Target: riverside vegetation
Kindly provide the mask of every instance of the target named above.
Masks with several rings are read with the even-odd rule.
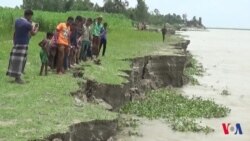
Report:
[[[102,14],[104,18],[109,24],[109,44],[107,57],[101,58],[102,62],[102,66],[93,65],[93,63],[89,63],[82,65],[85,67],[84,76],[89,79],[95,80],[101,83],[120,84],[126,81],[121,75],[125,75],[120,70],[130,70],[130,62],[123,59],[133,58],[150,54],[154,51],[167,46],[167,44],[161,42],[161,35],[157,33],[135,31],[131,26],[131,21],[122,15],[90,12],[75,12],[59,13],[35,11],[34,21],[39,22],[41,29],[41,33],[32,38],[29,48],[29,53],[27,65],[24,77],[29,83],[21,86],[11,83],[11,79],[5,76],[6,70],[8,63],[9,55],[12,45],[11,37],[12,35],[12,26],[15,19],[21,16],[21,10],[5,9],[0,9],[0,20],[1,24],[0,29],[4,34],[0,35],[1,48],[0,55],[0,135],[0,141],[23,141],[43,138],[53,133],[64,132],[68,130],[68,126],[79,122],[97,120],[113,119],[117,118],[117,113],[107,111],[100,106],[86,103],[82,106],[76,106],[74,99],[70,96],[70,92],[75,91],[79,88],[78,83],[84,81],[79,78],[77,79],[72,77],[72,73],[70,72],[63,76],[56,76],[53,71],[46,77],[41,77],[38,75],[40,66],[38,42],[44,38],[44,31],[53,31],[57,23],[62,22],[70,15],[83,15],[87,17],[93,17]],[[140,101],[131,103],[123,108],[124,112],[152,118],[163,117],[175,122],[173,129],[181,130],[184,126],[179,127],[178,120],[172,120],[176,117],[178,119],[185,119],[201,117],[209,117],[207,118],[227,116],[228,109],[217,105],[211,101],[204,101],[199,98],[188,99],[179,95],[172,91],[159,90],[154,92],[144,101]],[[176,101],[177,107],[180,109],[175,112],[174,108],[169,114],[165,114],[172,109],[167,109],[173,107],[173,103],[168,103],[171,99]],[[168,36],[167,42],[178,42],[179,38],[175,36]],[[155,107],[152,113],[148,113],[150,106]],[[143,104],[145,108],[139,107],[138,102]],[[191,114],[188,114],[190,110],[194,112],[197,108],[199,110]],[[208,109],[203,112],[204,104]],[[148,99],[153,99],[151,103]],[[157,107],[158,103],[162,105]],[[224,114],[218,114],[219,112]],[[186,122],[182,122],[184,125]]]

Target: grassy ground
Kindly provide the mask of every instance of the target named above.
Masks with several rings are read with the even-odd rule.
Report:
[[[25,141],[29,139],[41,138],[53,133],[62,132],[67,130],[68,126],[75,122],[92,120],[97,119],[112,119],[116,117],[115,113],[108,112],[98,106],[86,104],[82,107],[75,106],[75,100],[69,95],[71,91],[76,91],[79,87],[76,83],[81,80],[73,78],[71,72],[63,76],[57,76],[52,72],[46,77],[42,77],[38,75],[40,66],[39,53],[40,49],[37,44],[44,37],[44,33],[39,33],[38,35],[32,38],[29,50],[28,60],[24,77],[24,79],[30,83],[23,85],[19,85],[10,83],[11,79],[5,76],[6,71],[8,64],[9,55],[12,45],[12,41],[7,41],[1,42],[0,61],[0,140],[9,141]],[[119,84],[125,81],[120,75],[123,73],[120,70],[130,69],[130,62],[122,61],[122,59],[130,58],[152,53],[153,51],[162,47],[166,47],[166,44],[161,43],[161,35],[157,33],[142,32],[129,29],[128,30],[118,31],[111,30],[109,34],[109,42],[106,56],[102,58],[102,66],[93,65],[91,62],[84,64],[86,68],[85,77],[96,80],[103,83],[108,83]],[[175,37],[169,37],[169,40],[175,41]]]
[[[83,107],[79,107],[75,106],[74,99],[70,96],[70,92],[78,89],[77,83],[79,80],[73,78],[70,73],[64,76],[58,76],[51,73],[49,76],[45,77],[38,76],[40,64],[38,43],[44,36],[43,34],[39,34],[32,39],[29,51],[29,55],[24,78],[30,83],[23,85],[19,85],[10,83],[11,79],[5,76],[8,63],[9,55],[12,45],[11,41],[1,42],[0,61],[0,131],[0,140],[11,141],[23,141],[36,138],[43,137],[50,134],[62,131],[66,131],[68,126],[75,122],[92,120],[97,119],[111,119],[116,117],[116,114],[108,112],[98,106],[92,105],[86,105]]]
[[[111,31],[111,35],[109,35],[110,40],[108,42],[108,47],[106,56],[101,58],[102,62],[102,66],[93,65],[93,63],[89,64],[87,64],[91,66],[85,67],[85,72],[87,77],[91,79],[97,80],[98,82],[112,84],[121,84],[121,83],[126,81],[126,80],[119,76],[122,75],[126,75],[121,72],[121,70],[126,70],[131,69],[130,64],[132,63],[128,61],[124,61],[124,59],[134,58],[140,56],[146,55],[148,54],[152,54],[153,52],[162,48],[167,48],[167,44],[161,42],[161,34],[159,33],[128,30],[123,30],[121,31],[115,32]],[[179,39],[175,36],[169,36],[168,38],[168,42],[177,42]]]

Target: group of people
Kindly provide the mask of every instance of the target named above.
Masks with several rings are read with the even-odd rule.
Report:
[[[95,19],[88,18],[86,19],[81,16],[77,16],[76,18],[68,17],[67,22],[58,24],[54,33],[50,32],[46,33],[46,38],[42,40],[39,44],[41,48],[40,57],[42,63],[40,71],[40,76],[44,72],[46,76],[48,73],[48,66],[52,69],[56,69],[57,74],[63,74],[66,70],[83,61],[92,60],[99,65],[100,61],[98,58],[102,47],[103,49],[102,56],[105,56],[107,41],[107,30],[108,24],[106,23],[102,24],[103,20],[102,15]],[[24,82],[21,78],[21,76],[24,72],[25,65],[27,60],[28,44],[31,36],[35,36],[39,29],[39,25],[32,22],[33,10],[25,10],[24,17],[16,20],[15,25],[15,31],[13,39],[14,45],[11,52],[10,57],[8,70],[7,75],[15,78],[15,82],[19,84],[23,84]]]

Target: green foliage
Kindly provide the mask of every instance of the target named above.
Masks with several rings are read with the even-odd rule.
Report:
[[[195,123],[195,118],[219,118],[227,116],[230,111],[231,110],[223,106],[217,105],[214,101],[210,100],[204,100],[200,97],[195,97],[189,98],[181,95],[174,90],[170,89],[164,90],[165,89],[154,91],[148,94],[145,100],[132,102],[128,104],[122,108],[122,112],[129,114],[134,114],[140,116],[146,117],[152,119],[162,118],[166,118],[171,125],[173,129],[180,131],[189,131],[200,132],[200,131],[204,132],[211,131],[206,127],[202,127]]]
[[[116,29],[118,28],[122,30],[127,29],[131,27],[131,22],[125,16],[117,14],[111,14],[95,12],[84,12],[74,11],[63,13],[48,12],[38,11],[34,11],[34,14],[33,21],[39,23],[40,27],[40,31],[44,31],[45,32],[50,31],[54,31],[56,27],[59,22],[64,22],[66,21],[68,16],[72,16],[75,17],[79,15],[86,17],[95,18],[100,15],[103,15],[104,19],[104,21],[109,23],[109,27],[111,31]],[[0,41],[8,39],[11,39],[13,32],[14,21],[18,18],[23,16],[23,10],[16,9],[0,8],[0,23],[1,21],[0,29],[2,32],[0,35]]]
[[[94,4],[89,0],[83,0],[85,1],[80,0],[76,0],[73,4],[71,8],[70,9],[70,10],[85,11],[89,11],[94,9]]]
[[[201,64],[190,54],[188,55],[188,59],[187,63],[188,62],[184,71],[184,74],[187,78],[190,83],[191,81],[191,84],[195,85],[199,85],[199,83],[197,79],[196,80],[195,76],[202,76],[205,70],[204,69],[202,65],[203,64]]]
[[[167,121],[171,123],[171,126],[173,130],[181,132],[190,132],[188,131],[196,132],[202,132],[206,134],[213,132],[214,132],[214,129],[211,128],[207,126],[204,127],[198,124],[195,120],[196,119],[184,118],[174,118],[176,119],[169,120]]]
[[[137,21],[138,21],[142,22],[147,21],[148,17],[148,8],[144,0],[137,0],[137,4],[138,2],[136,9],[135,10],[135,14]]]
[[[126,9],[128,5],[128,1],[116,0],[106,0],[104,4],[103,9],[105,12],[112,13],[125,13],[126,11]]]
[[[204,26],[202,22],[202,18],[200,16],[198,21],[195,15],[192,20],[188,21],[185,22],[186,26],[189,27],[204,27]]]
[[[60,12],[64,12],[72,10],[93,10],[94,8],[94,4],[89,0],[23,0],[23,3],[22,8],[25,9],[31,9],[38,10],[49,11]]]
[[[178,31],[181,27],[185,26],[190,27],[203,27],[202,20],[200,17],[198,21],[195,16],[194,16],[192,20],[188,21],[187,19],[187,15],[184,14],[184,16],[178,15],[174,13],[172,14],[160,14],[160,10],[156,9],[152,12],[148,11],[148,7],[144,0],[137,0],[137,4],[136,8],[128,8],[129,4],[128,0],[104,0],[104,4],[103,7],[99,6],[96,2],[96,4],[93,3],[89,0],[23,0],[23,4],[21,7],[24,9],[29,9],[47,11],[61,12],[76,11],[95,11],[111,13],[118,13],[123,14],[132,20],[138,22],[145,22],[148,24],[153,25],[162,26],[167,23],[174,25],[174,26]]]

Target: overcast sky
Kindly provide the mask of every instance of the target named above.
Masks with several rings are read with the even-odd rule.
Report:
[[[164,14],[168,13],[172,13],[181,14],[186,13],[188,16],[188,18],[192,18],[193,16],[202,17],[205,25],[211,27],[227,27],[246,28],[250,28],[250,0],[146,0],[146,2],[149,7],[150,11],[152,11],[156,8],[160,10],[160,12]],[[3,6],[15,7],[16,5],[20,5],[22,4],[22,0],[0,0],[0,5]],[[130,2],[130,6],[134,7],[138,1],[134,0],[127,0]],[[92,2],[96,2],[100,5],[104,4],[103,3],[103,0],[91,0]]]

